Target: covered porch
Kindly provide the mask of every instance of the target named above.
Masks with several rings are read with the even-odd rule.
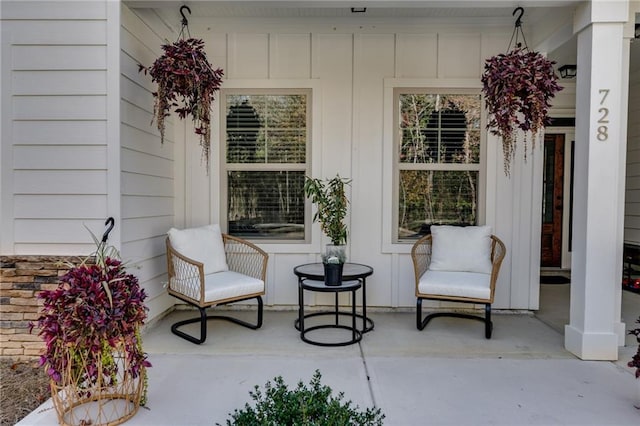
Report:
[[[200,147],[189,123],[172,116],[167,141],[161,146],[159,132],[151,125],[155,85],[138,71],[138,64],[149,65],[159,54],[164,40],[175,40],[180,30],[180,1],[133,0],[129,1],[42,2],[2,2],[2,115],[0,253],[5,256],[85,255],[95,248],[83,225],[100,230],[105,217],[114,217],[118,225],[109,240],[127,260],[140,265],[139,278],[147,293],[152,322],[176,308],[166,291],[165,239],[168,228],[220,223],[224,231],[230,231],[226,180],[232,168],[225,161],[225,132],[215,129],[210,170],[202,167]],[[402,238],[397,221],[400,165],[393,133],[395,93],[417,89],[430,93],[480,93],[483,60],[506,49],[513,30],[513,3],[488,1],[390,1],[370,2],[311,1],[237,2],[212,0],[192,3],[191,34],[205,40],[211,60],[225,69],[224,94],[300,89],[310,94],[310,141],[299,173],[321,178],[340,174],[351,178],[349,222],[349,260],[374,266],[368,305],[396,312],[409,309],[415,302],[409,253],[412,241]],[[626,329],[635,319],[621,316],[622,242],[640,242],[638,183],[638,126],[633,113],[638,111],[639,50],[636,42],[639,1],[522,1],[528,45],[562,64],[577,64],[577,79],[561,81],[566,88],[554,102],[551,115],[563,125],[547,131],[564,135],[568,154],[575,140],[575,162],[566,155],[565,181],[573,177],[574,186],[563,194],[562,268],[572,268],[571,306],[564,346],[582,359],[617,360]],[[500,141],[486,130],[482,121],[480,162],[472,165],[478,183],[474,190],[476,223],[491,225],[509,249],[500,277],[494,309],[517,312],[544,310],[539,282],[544,158],[540,143],[527,163],[520,159],[510,178],[504,177]],[[304,237],[297,241],[255,240],[270,256],[265,303],[271,311],[287,310],[296,305],[294,265],[318,261],[326,239],[311,221],[311,204],[302,202]],[[213,105],[216,123],[224,123],[226,116],[220,97]],[[349,10],[353,3],[368,8],[364,15]],[[17,326],[24,328],[28,318],[16,315]],[[596,125],[605,109],[606,129]]]

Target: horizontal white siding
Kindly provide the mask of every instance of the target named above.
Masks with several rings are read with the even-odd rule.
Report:
[[[106,67],[106,46],[100,45],[89,45],[75,44],[73,45],[15,45],[12,49],[12,61],[13,69],[17,71],[31,70],[35,71],[42,70],[48,71],[57,70],[94,70],[103,71]]]
[[[13,103],[13,116],[15,120],[96,120],[105,119],[106,115],[106,98],[104,92],[102,96],[50,96],[46,95],[38,96],[15,96]]]
[[[77,121],[67,119],[54,121],[42,120],[13,121],[11,138],[16,145],[35,145],[40,146],[49,145],[53,146],[64,145],[77,145],[81,146],[98,145],[106,145],[107,138],[106,127],[104,121],[89,120]]]
[[[3,0],[2,15],[3,19],[27,20],[101,20],[105,18],[106,14],[105,2],[95,1],[62,0],[50,1]]]
[[[102,232],[104,219],[107,214],[107,72],[106,68],[107,22],[107,2],[94,1],[78,2],[2,2],[3,50],[8,49],[4,54],[2,88],[4,98],[2,153],[2,254],[88,254],[95,247],[85,225],[97,233]]]
[[[83,71],[74,70],[39,71],[15,71],[13,75],[13,86],[15,95],[102,95],[107,91],[106,83],[106,76],[104,72],[99,70],[91,71],[81,70]]]
[[[59,199],[59,195],[16,195],[14,198],[14,210],[16,217],[27,219],[75,219],[86,220],[92,217],[96,209],[106,211],[107,207],[106,197],[99,195],[94,195],[80,194],[76,195],[66,194],[65,198],[67,202],[58,204],[56,209],[50,209],[45,206],[58,203]]]
[[[122,231],[122,257],[136,263],[139,268],[135,272],[148,296],[149,316],[153,318],[168,309],[175,301],[166,294],[163,284],[166,279],[166,263],[164,239],[167,231],[174,223],[174,161],[173,124],[171,118],[166,119],[165,143],[161,145],[159,132],[154,121],[152,125],[154,99],[151,93],[157,89],[150,77],[138,71],[138,63],[149,67],[162,52],[160,48],[164,38],[175,37],[169,34],[159,35],[153,28],[163,28],[156,22],[145,22],[124,5],[121,9],[120,54],[120,135]]]
[[[42,20],[32,19],[34,20],[3,21],[3,26],[6,25],[14,35],[18,33],[19,37],[13,39],[14,44],[27,45],[52,46],[61,45],[76,45],[87,46],[91,45],[104,46],[106,41],[105,37],[107,28],[106,15],[99,19],[88,20],[63,18]]]
[[[80,195],[84,194],[97,195],[104,195],[108,189],[104,170],[17,170],[14,172],[15,186],[14,194],[18,195],[31,194],[37,195],[46,194],[59,196],[57,203],[51,206],[43,206],[40,208],[55,209],[58,203],[72,202],[83,202],[80,198],[66,199],[64,195]],[[96,212],[97,217],[104,217],[104,212]]]
[[[103,146],[87,145],[61,145],[55,146],[21,145],[15,147],[14,154],[14,168],[22,170],[72,170],[80,168],[87,170],[103,170],[107,168],[106,153],[106,148]]]
[[[78,221],[73,219],[15,219],[16,235],[19,235],[21,243],[38,244],[42,243],[47,244],[78,244],[83,243],[88,239],[92,242],[89,230],[95,235],[102,235],[104,219]],[[86,252],[76,254],[83,255],[87,255],[93,251],[84,251]],[[81,227],[83,232],[78,232],[77,227]]]

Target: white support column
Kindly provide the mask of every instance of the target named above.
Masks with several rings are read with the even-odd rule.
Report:
[[[619,170],[625,168],[626,132],[626,107],[628,95],[628,57],[628,49],[624,49],[623,28],[628,18],[628,1],[586,1],[577,11],[574,30],[578,35],[578,70],[576,96],[576,136],[574,182],[572,275],[570,317],[570,324],[565,327],[565,348],[584,360],[616,360],[618,355],[619,332],[625,328],[620,322],[622,225],[624,214],[624,200],[619,189],[625,185],[624,176]]]

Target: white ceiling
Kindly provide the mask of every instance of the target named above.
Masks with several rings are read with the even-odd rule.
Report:
[[[321,0],[194,0],[185,1],[164,0],[132,0],[125,2],[132,8],[154,9],[163,21],[175,29],[179,29],[181,20],[180,9],[185,4],[191,9],[191,15],[185,10],[185,15],[191,22],[209,19],[242,18],[324,18],[369,20],[415,18],[449,22],[454,26],[456,22],[468,24],[472,23],[496,25],[507,25],[515,22],[514,12],[516,7],[520,6],[524,7],[523,27],[539,28],[550,22],[560,22],[570,20],[574,9],[581,0],[523,0],[519,1],[497,0],[356,0],[349,1]],[[552,58],[560,64],[575,63],[576,58],[575,40],[571,40],[553,52],[548,52]],[[366,13],[351,13],[351,7],[366,7]],[[637,49],[632,49],[633,55],[637,57]]]
[[[264,0],[200,0],[192,1],[156,0],[131,0],[126,3],[133,8],[152,8],[161,11],[162,15],[180,18],[179,10],[182,5],[187,5],[191,10],[191,18],[260,17],[353,17],[368,18],[391,17],[461,18],[500,18],[513,19],[512,13],[516,7],[521,6],[525,9],[524,19],[535,21],[552,9],[563,8],[576,5],[581,0],[544,0],[540,1],[528,0],[514,1],[502,0],[450,0],[444,1],[394,0],[344,1],[322,0],[282,0],[278,1]],[[366,7],[366,13],[352,13],[350,8],[355,7]]]

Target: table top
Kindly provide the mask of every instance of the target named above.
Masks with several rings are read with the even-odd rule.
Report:
[[[320,281],[324,280],[324,265],[320,262],[316,263],[312,263],[296,266],[293,271],[295,275],[301,278],[306,278]],[[373,268],[367,265],[348,262],[344,264],[342,275],[343,280],[354,280],[367,277],[373,274]]]
[[[320,280],[306,279],[302,279],[301,284],[302,288],[308,290],[322,292],[333,292],[335,293],[340,292],[358,290],[361,286],[361,282],[358,280],[354,280],[342,281],[342,284],[339,286],[327,286],[324,281]]]

